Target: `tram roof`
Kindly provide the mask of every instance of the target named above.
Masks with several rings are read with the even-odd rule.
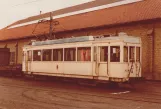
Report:
[[[34,46],[49,45],[56,44],[71,43],[80,42],[95,41],[110,41],[108,42],[113,41],[122,41],[128,43],[139,43],[137,44],[141,43],[141,41],[140,37],[128,36],[126,34],[122,34],[119,36],[104,37],[100,36],[89,36],[75,37],[62,39],[54,40],[38,41],[32,42],[33,47]]]
[[[138,2],[131,3],[129,4],[123,5],[107,8],[97,10],[83,13],[54,19],[53,21],[58,21],[59,23],[58,25],[54,26],[54,33],[56,33],[74,30],[78,30],[86,28],[90,28],[104,26],[111,26],[133,22],[137,22],[142,21],[156,19],[161,19],[161,0],[141,0]],[[0,31],[0,41],[15,39],[25,38],[32,37],[49,33],[49,26],[50,22],[48,20],[37,23],[32,23],[35,19],[36,18],[41,18],[42,15],[37,15],[39,16],[35,16],[18,21],[12,24],[1,30]],[[32,24],[28,24],[28,25],[11,28],[11,27],[16,26],[20,24],[27,23],[27,22],[31,22]],[[96,0],[97,2],[102,0]],[[129,1],[131,0],[127,0],[125,1]]]

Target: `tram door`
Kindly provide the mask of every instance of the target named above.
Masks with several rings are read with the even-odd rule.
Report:
[[[128,63],[129,75],[131,77],[140,77],[141,75],[141,68],[140,55],[141,51],[140,53],[140,47],[133,46],[129,46],[129,65]]]
[[[99,62],[98,66],[99,72],[99,76],[106,77],[110,76],[108,74],[108,72],[109,68],[108,70],[108,65],[109,61],[108,63],[109,59],[108,61],[109,47],[107,46],[103,46],[99,47],[99,60],[98,64]]]
[[[26,67],[26,71],[29,72],[31,71],[31,67],[32,55],[32,51],[27,51],[26,60],[25,58],[26,62],[25,63]]]
[[[129,73],[128,71],[128,76],[133,77],[137,76],[136,75],[135,62],[135,46],[129,46],[129,58],[128,69]]]
[[[136,47],[136,61],[135,65],[136,69],[136,77],[141,77],[141,49],[138,45],[138,47]]]

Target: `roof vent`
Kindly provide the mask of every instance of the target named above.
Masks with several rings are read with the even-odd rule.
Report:
[[[123,32],[121,32],[117,35],[120,37],[127,37],[128,36],[127,33]]]

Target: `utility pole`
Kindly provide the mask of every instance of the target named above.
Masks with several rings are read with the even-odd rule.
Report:
[[[52,38],[52,31],[53,33],[52,29],[53,31],[52,22],[53,24],[52,20],[53,22],[52,12],[50,12],[50,25],[49,34],[49,38]]]

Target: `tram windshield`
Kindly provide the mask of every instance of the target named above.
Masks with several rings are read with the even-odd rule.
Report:
[[[140,54],[141,56],[140,51],[140,47],[130,46],[124,46],[124,59],[123,57],[124,61],[124,62],[140,62]],[[128,60],[128,51],[129,53],[129,61]],[[129,48],[129,49],[128,50],[128,48]],[[136,50],[135,51],[135,49],[136,49]]]
[[[134,46],[130,46],[129,49],[129,56],[130,62],[136,61],[135,60],[135,47]]]
[[[136,62],[140,62],[140,47],[136,47]]]

